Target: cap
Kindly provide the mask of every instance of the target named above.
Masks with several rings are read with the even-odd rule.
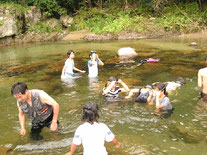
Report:
[[[177,80],[177,82],[181,84],[185,84],[185,81],[183,77],[179,77]]]
[[[111,76],[110,78],[109,76],[108,82],[117,81],[119,80],[115,77],[113,76]]]
[[[167,87],[166,86],[164,83],[160,82],[156,84],[156,87],[160,90],[162,91],[163,90]]]

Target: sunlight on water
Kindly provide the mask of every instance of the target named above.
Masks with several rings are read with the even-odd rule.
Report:
[[[21,154],[25,155],[30,154],[54,155],[66,153],[69,149],[75,130],[82,123],[81,118],[82,106],[89,101],[93,101],[99,104],[101,111],[99,121],[107,124],[115,135],[122,145],[120,149],[116,149],[110,144],[106,144],[109,155],[166,154],[204,154],[207,152],[206,144],[207,140],[207,105],[199,100],[199,93],[200,89],[197,88],[197,75],[198,69],[205,67],[204,58],[206,55],[207,49],[206,42],[200,41],[196,47],[188,46],[193,40],[171,39],[147,39],[149,40],[125,41],[97,42],[65,41],[47,43],[31,44],[1,48],[0,55],[0,99],[1,117],[0,122],[1,126],[0,131],[0,152],[15,155]],[[10,88],[14,82],[21,81],[27,83],[29,89],[42,89],[52,96],[60,105],[60,112],[59,116],[60,126],[59,133],[52,133],[45,127],[42,133],[44,140],[38,141],[34,141],[29,138],[31,123],[27,118],[26,126],[27,134],[23,137],[18,134],[19,129],[18,114],[15,100],[10,94]],[[175,109],[171,117],[165,119],[154,115],[154,111],[155,107],[123,99],[117,102],[108,104],[102,95],[102,90],[109,76],[115,76],[122,79],[130,88],[135,88],[158,81],[164,82],[169,81],[174,81],[180,76],[184,77],[187,83],[175,92],[168,94]],[[75,59],[75,66],[80,69],[88,71],[87,65],[89,50],[96,50],[105,65],[99,68],[99,77],[94,79],[88,79],[87,72],[84,74],[80,74],[81,78],[61,81],[60,77],[62,68],[66,57],[66,52],[70,49],[76,50]],[[122,47],[133,47],[139,55],[126,63],[117,56],[117,50]],[[149,57],[160,58],[160,62],[156,63],[149,63],[137,66],[138,61]],[[82,146],[75,152],[82,155]],[[125,94],[121,96],[123,98]]]

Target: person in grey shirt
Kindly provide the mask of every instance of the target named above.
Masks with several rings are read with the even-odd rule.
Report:
[[[173,110],[173,108],[170,102],[169,96],[168,98],[166,91],[166,87],[165,84],[160,82],[161,83],[157,83],[155,89],[156,95],[155,99],[156,103],[156,109],[160,112],[164,112],[164,113],[170,110]]]

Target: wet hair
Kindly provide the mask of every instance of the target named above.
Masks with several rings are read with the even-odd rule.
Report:
[[[178,77],[177,82],[181,84],[181,85],[185,84],[185,81],[183,77]]]
[[[166,90],[166,85],[164,83],[160,82],[156,84],[156,89],[157,87],[159,91],[163,91],[164,93],[164,95],[168,96],[168,94]]]
[[[69,50],[67,53],[68,58],[69,58],[71,53],[75,53],[73,50]]]
[[[95,123],[93,122],[98,122],[99,115],[98,113],[99,109],[97,104],[92,102],[89,102],[83,106],[83,108],[82,121],[85,121],[90,123],[91,124]]]
[[[90,51],[89,55],[89,59],[91,57],[93,53],[96,53],[96,51]]]
[[[14,84],[11,89],[11,94],[13,95],[21,93],[21,94],[25,94],[25,92],[28,88],[26,84],[22,82],[18,82]]]
[[[107,87],[109,83],[114,81],[118,82],[118,78],[117,78],[113,76],[109,77],[109,78],[106,84],[105,83],[105,87]]]

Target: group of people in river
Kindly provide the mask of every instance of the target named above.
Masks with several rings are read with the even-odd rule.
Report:
[[[35,89],[29,90],[26,84],[22,82],[18,82],[13,85],[11,89],[11,93],[17,101],[17,105],[19,112],[18,116],[20,125],[20,135],[26,135],[25,122],[25,114],[32,120],[32,126],[30,136],[32,139],[39,140],[43,138],[40,134],[41,130],[45,127],[49,127],[51,131],[56,131],[58,127],[59,123],[58,119],[59,111],[59,104],[51,97],[47,93],[42,90]],[[185,80],[180,76],[177,81],[165,82],[158,82],[150,84],[138,89],[130,89],[122,80],[115,77],[111,76],[108,80],[103,89],[102,95],[106,98],[107,101],[113,101],[119,98],[119,93],[123,92],[127,92],[129,94],[124,98],[129,99],[136,95],[134,101],[141,103],[147,103],[151,105],[155,102],[155,106],[157,111],[161,114],[172,112],[174,108],[173,107],[167,94],[172,91],[176,89],[185,83]],[[75,151],[78,145],[82,144],[84,149],[83,152],[84,155],[107,155],[106,149],[103,142],[111,142],[118,148],[120,147],[120,143],[116,139],[114,135],[108,127],[107,125],[98,121],[99,115],[99,109],[97,104],[93,102],[88,102],[83,106],[82,113],[82,121],[85,122],[76,129],[70,150],[66,155],[72,155]],[[82,73],[86,72],[75,67],[74,62],[74,56],[75,52],[73,50],[69,50],[67,53],[68,58],[65,62],[65,64],[62,70],[61,78],[77,78],[73,71],[74,70]],[[105,65],[100,59],[95,51],[91,51],[89,55],[90,59],[88,62],[88,66],[89,72],[88,76],[91,78],[98,76],[98,65]],[[202,88],[201,97],[205,100],[207,100],[207,66],[206,68],[200,69],[198,73],[198,87]],[[207,62],[207,57],[205,58],[206,62]]]

